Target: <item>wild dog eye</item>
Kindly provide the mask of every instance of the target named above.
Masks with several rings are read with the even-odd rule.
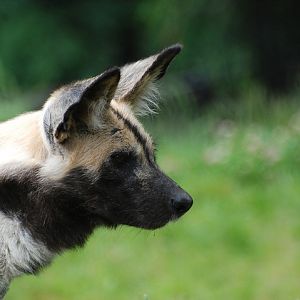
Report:
[[[110,157],[111,160],[116,167],[120,167],[134,160],[136,157],[135,153],[131,151],[119,151],[112,153],[112,155]]]
[[[119,128],[113,128],[111,131],[111,135],[113,135],[119,132],[120,131],[122,130]]]

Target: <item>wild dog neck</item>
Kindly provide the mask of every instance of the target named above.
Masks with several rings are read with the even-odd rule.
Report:
[[[41,163],[47,158],[47,151],[43,141],[40,126],[40,120],[42,116],[42,111],[31,112],[20,116],[0,124],[0,165],[7,164],[11,162],[27,163]]]
[[[24,228],[30,232],[34,240],[42,242],[46,245],[48,249],[56,253],[64,249],[72,248],[78,246],[82,246],[87,238],[99,223],[94,217],[91,211],[86,211],[91,199],[96,196],[94,191],[90,186],[90,179],[87,174],[83,169],[74,169],[60,181],[51,181],[40,178],[39,173],[39,167],[32,169],[23,169],[16,170],[14,175],[6,176],[0,180],[0,211],[9,217],[18,219]]]

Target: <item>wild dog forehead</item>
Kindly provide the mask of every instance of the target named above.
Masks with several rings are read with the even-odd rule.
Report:
[[[118,120],[119,124],[133,136],[136,142],[140,144],[144,150],[148,157],[154,150],[153,142],[151,136],[146,131],[143,126],[139,121],[134,114],[131,109],[129,109],[127,105],[122,102],[120,102],[113,100],[111,103],[111,109],[112,113]]]

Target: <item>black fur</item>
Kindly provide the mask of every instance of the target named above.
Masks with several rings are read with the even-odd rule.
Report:
[[[10,216],[16,216],[31,233],[33,237],[45,243],[50,250],[59,251],[64,249],[82,245],[88,236],[93,230],[96,224],[92,214],[88,214],[84,206],[93,195],[89,193],[88,182],[89,182],[87,174],[81,169],[75,169],[71,172],[63,179],[59,181],[50,181],[46,182],[39,177],[37,169],[33,170],[22,170],[22,176],[12,176],[0,182],[0,210]]]
[[[63,179],[55,181],[45,179],[40,177],[38,168],[31,170],[20,170],[13,176],[8,176],[0,182],[0,210],[10,216],[17,216],[22,223],[31,233],[33,237],[45,243],[49,249],[57,252],[82,245],[97,226],[115,227],[120,224],[124,224],[144,228],[153,229],[165,225],[168,221],[176,216],[170,202],[174,194],[182,191],[174,182],[163,174],[154,163],[143,165],[133,150],[126,152],[120,151],[112,154],[102,166],[98,172],[93,172],[80,168],[73,169]]]

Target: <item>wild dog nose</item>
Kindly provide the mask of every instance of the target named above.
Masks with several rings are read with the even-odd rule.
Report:
[[[182,191],[178,193],[171,199],[171,205],[175,212],[177,217],[180,217],[190,209],[193,203],[193,200],[186,192]]]

